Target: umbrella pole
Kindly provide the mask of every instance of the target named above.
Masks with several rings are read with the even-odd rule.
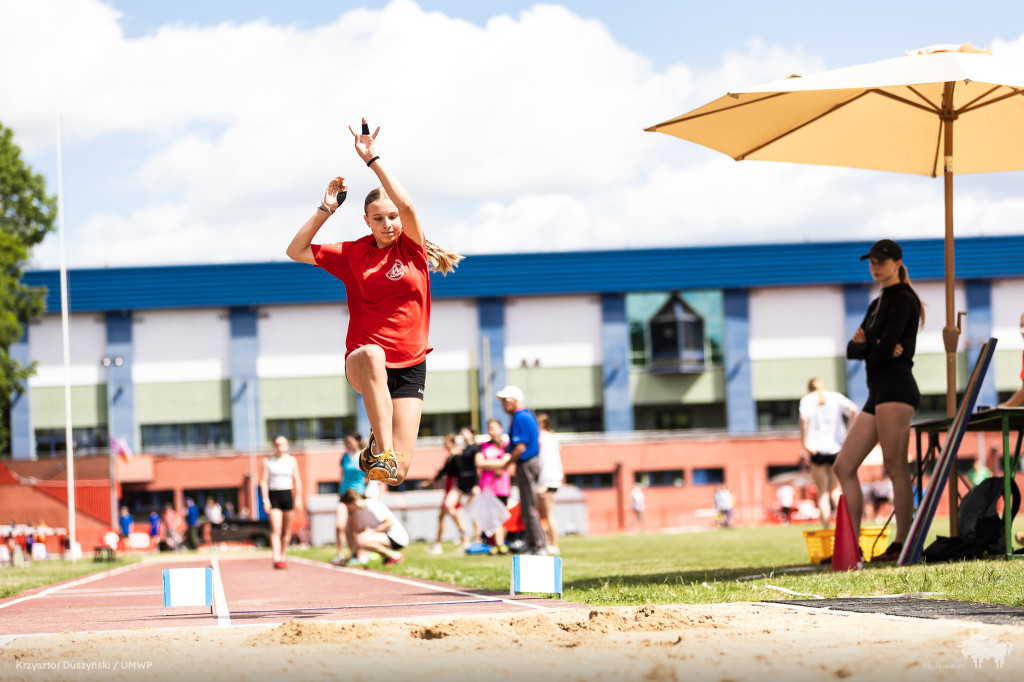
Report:
[[[944,85],[942,118],[944,139],[944,180],[945,226],[944,250],[945,260],[945,303],[946,323],[943,329],[943,338],[946,355],[946,409],[948,418],[954,418],[956,411],[956,355],[960,332],[956,319],[954,294],[955,274],[955,261],[953,223],[953,124],[956,117],[952,101],[954,83],[948,82]],[[949,513],[950,537],[959,537],[958,511],[958,473],[957,466],[952,466],[949,476]]]

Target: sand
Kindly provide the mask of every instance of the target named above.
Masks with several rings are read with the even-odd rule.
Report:
[[[785,680],[791,682],[828,679],[881,681],[1012,680],[1024,674],[1024,627],[858,614],[851,615],[773,604],[732,604],[563,609],[516,615],[335,622],[293,620],[277,625],[132,630],[113,633],[42,635],[17,638],[0,648],[0,677],[4,682],[50,680],[272,680],[277,681],[339,679],[370,682],[385,680],[499,680],[585,682],[604,680]]]

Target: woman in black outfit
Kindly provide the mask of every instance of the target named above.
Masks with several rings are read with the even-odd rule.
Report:
[[[902,260],[902,250],[896,242],[887,239],[876,242],[860,260],[869,259],[872,278],[881,286],[881,294],[869,304],[865,318],[848,345],[847,359],[864,359],[869,393],[862,411],[858,413],[841,448],[833,468],[846,500],[855,536],[859,537],[863,500],[857,469],[877,443],[881,447],[884,465],[893,485],[893,501],[896,518],[895,540],[875,561],[896,561],[912,523],[913,508],[912,489],[907,456],[911,421],[920,401],[920,394],[912,370],[918,328],[925,322],[921,302],[911,285]]]

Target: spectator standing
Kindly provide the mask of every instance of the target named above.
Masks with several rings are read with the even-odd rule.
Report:
[[[186,525],[186,544],[188,548],[194,550],[198,548],[199,544],[199,509],[190,496],[185,499],[186,507],[185,519]]]
[[[212,545],[212,527],[221,525],[224,521],[224,514],[221,505],[211,496],[207,496],[204,508],[204,515],[206,519],[204,530],[205,542]]]
[[[120,510],[119,527],[121,537],[126,541],[134,529],[134,519],[127,506],[122,506]]]
[[[539,452],[539,429],[536,418],[523,404],[524,397],[520,388],[511,385],[504,388],[496,394],[505,412],[510,416],[508,452],[511,456],[505,467],[515,465],[515,478],[520,496],[520,513],[524,528],[525,549],[529,554],[546,555],[546,537],[542,529],[537,509],[537,493],[540,475]]]
[[[630,524],[631,528],[639,528],[641,532],[646,532],[646,523],[645,518],[646,514],[646,502],[643,490],[639,483],[635,483],[630,494],[630,500],[633,517]]]
[[[776,493],[780,506],[780,511],[783,525],[789,525],[794,507],[795,497],[795,490],[791,485],[786,484],[779,486]]]
[[[274,569],[287,569],[286,552],[291,539],[291,531],[293,512],[302,510],[302,493],[301,480],[296,459],[288,451],[289,441],[282,434],[274,438],[274,453],[265,460],[260,485],[264,507],[269,510],[271,526],[271,544]]]
[[[463,429],[466,445],[461,450],[458,446],[456,433],[449,433],[444,438],[444,446],[448,453],[447,459],[435,478],[434,483],[444,478],[444,491],[439,512],[436,541],[425,551],[429,554],[437,555],[443,553],[442,543],[445,519],[449,517],[453,520],[460,534],[462,548],[467,548],[470,543],[470,537],[465,524],[458,512],[464,497],[472,498],[478,490],[478,479],[475,459],[467,459],[466,454],[469,450],[479,451],[479,447],[475,447],[475,435],[468,427]],[[465,476],[462,471],[468,465],[471,477]],[[469,431],[468,438],[465,431]]]
[[[731,527],[731,519],[733,512],[733,507],[734,503],[732,494],[725,485],[719,485],[713,494],[714,504],[719,517],[719,523],[721,527],[726,528]]]
[[[892,481],[896,529],[895,538],[886,550],[872,561],[897,561],[912,523],[914,509],[913,492],[907,456],[912,418],[920,403],[921,395],[912,371],[918,328],[925,322],[921,301],[911,285],[899,244],[885,238],[873,244],[861,260],[868,259],[871,276],[881,287],[880,295],[871,302],[860,326],[853,335],[847,347],[847,359],[864,359],[868,391],[867,400],[851,425],[833,468],[839,480],[849,511],[855,537],[859,537],[863,505],[858,469],[876,444],[880,445],[885,469]]]
[[[557,556],[560,552],[558,545],[558,528],[555,516],[555,497],[563,482],[564,474],[559,441],[551,427],[550,418],[547,413],[539,413],[537,417],[539,429],[539,448],[540,476],[538,494],[538,509],[541,522],[547,538],[547,550],[549,554]]]
[[[183,531],[181,517],[171,504],[166,504],[162,518],[164,540],[169,550],[179,550],[182,540],[181,532]]]
[[[158,545],[160,537],[161,525],[160,516],[154,508],[149,515],[149,527],[150,547],[154,548]]]
[[[511,475],[507,467],[512,458],[505,450],[504,436],[501,421],[492,418],[487,425],[489,440],[481,444],[481,448],[475,457],[475,465],[479,472],[479,486],[481,491],[490,491],[506,508],[511,494]],[[499,553],[507,553],[506,538],[506,530],[503,525],[498,527],[494,534],[494,546]]]
[[[816,491],[816,502],[824,529],[831,528],[832,507],[837,507],[841,490],[832,467],[847,433],[846,420],[852,420],[858,412],[855,403],[840,393],[826,390],[824,380],[812,377],[808,385],[808,393],[800,401],[799,406],[801,437],[801,456],[809,466]]]

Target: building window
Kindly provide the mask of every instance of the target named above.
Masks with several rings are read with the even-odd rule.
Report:
[[[345,435],[355,430],[355,417],[332,417],[296,418],[290,418],[270,419],[266,420],[266,433],[269,442],[279,435],[283,435],[293,444],[317,441],[341,442]]]
[[[340,484],[339,480],[334,480],[332,481],[321,481],[317,483],[317,494],[324,495],[335,495],[339,494]]]
[[[594,473],[572,474],[566,476],[566,484],[573,485],[581,489],[607,489],[613,487],[613,474],[609,472],[607,473]]]
[[[231,422],[219,422],[172,424],[141,425],[141,450],[149,452],[164,452],[174,450],[218,449],[231,447],[233,442]]]
[[[436,437],[441,437],[449,433],[457,433],[464,426],[471,424],[471,414],[467,413],[447,413],[425,414],[421,415],[419,437],[423,438]]]
[[[634,410],[634,421],[636,430],[665,430],[710,429],[724,428],[726,424],[724,404],[703,404],[681,405],[664,405],[637,406]]]
[[[82,428],[73,428],[72,435],[74,442],[74,451],[76,455],[93,454],[107,451],[109,444],[106,429],[101,427],[84,427]],[[35,433],[37,457],[45,457],[64,456],[67,450],[66,443],[66,431],[63,427],[59,429],[37,429]]]
[[[552,409],[540,408],[533,411],[537,414],[544,413],[548,414],[554,431],[568,433],[598,433],[604,431],[603,410],[599,407],[585,408]],[[500,420],[506,424],[507,416]]]
[[[757,418],[759,428],[765,428],[795,426],[799,425],[799,400],[781,400],[777,401],[757,401]]]
[[[775,465],[767,467],[767,474],[769,482],[770,480],[779,475],[799,472],[800,468],[800,464],[793,464],[791,465]]]
[[[685,478],[683,470],[658,470],[656,471],[639,471],[635,472],[635,483],[645,487],[682,487],[685,483]]]
[[[718,485],[723,484],[725,480],[723,468],[694,468],[692,474],[692,483],[694,486],[709,485]]]
[[[679,292],[634,292],[626,295],[626,312],[630,338],[630,361],[633,366],[647,368],[653,366],[660,344],[669,337],[659,338],[652,333],[651,325],[667,306],[674,305],[673,299],[680,302],[687,312],[667,333],[681,343],[677,345],[688,371],[702,371],[697,364],[720,366],[724,360],[724,297],[721,289]]]

